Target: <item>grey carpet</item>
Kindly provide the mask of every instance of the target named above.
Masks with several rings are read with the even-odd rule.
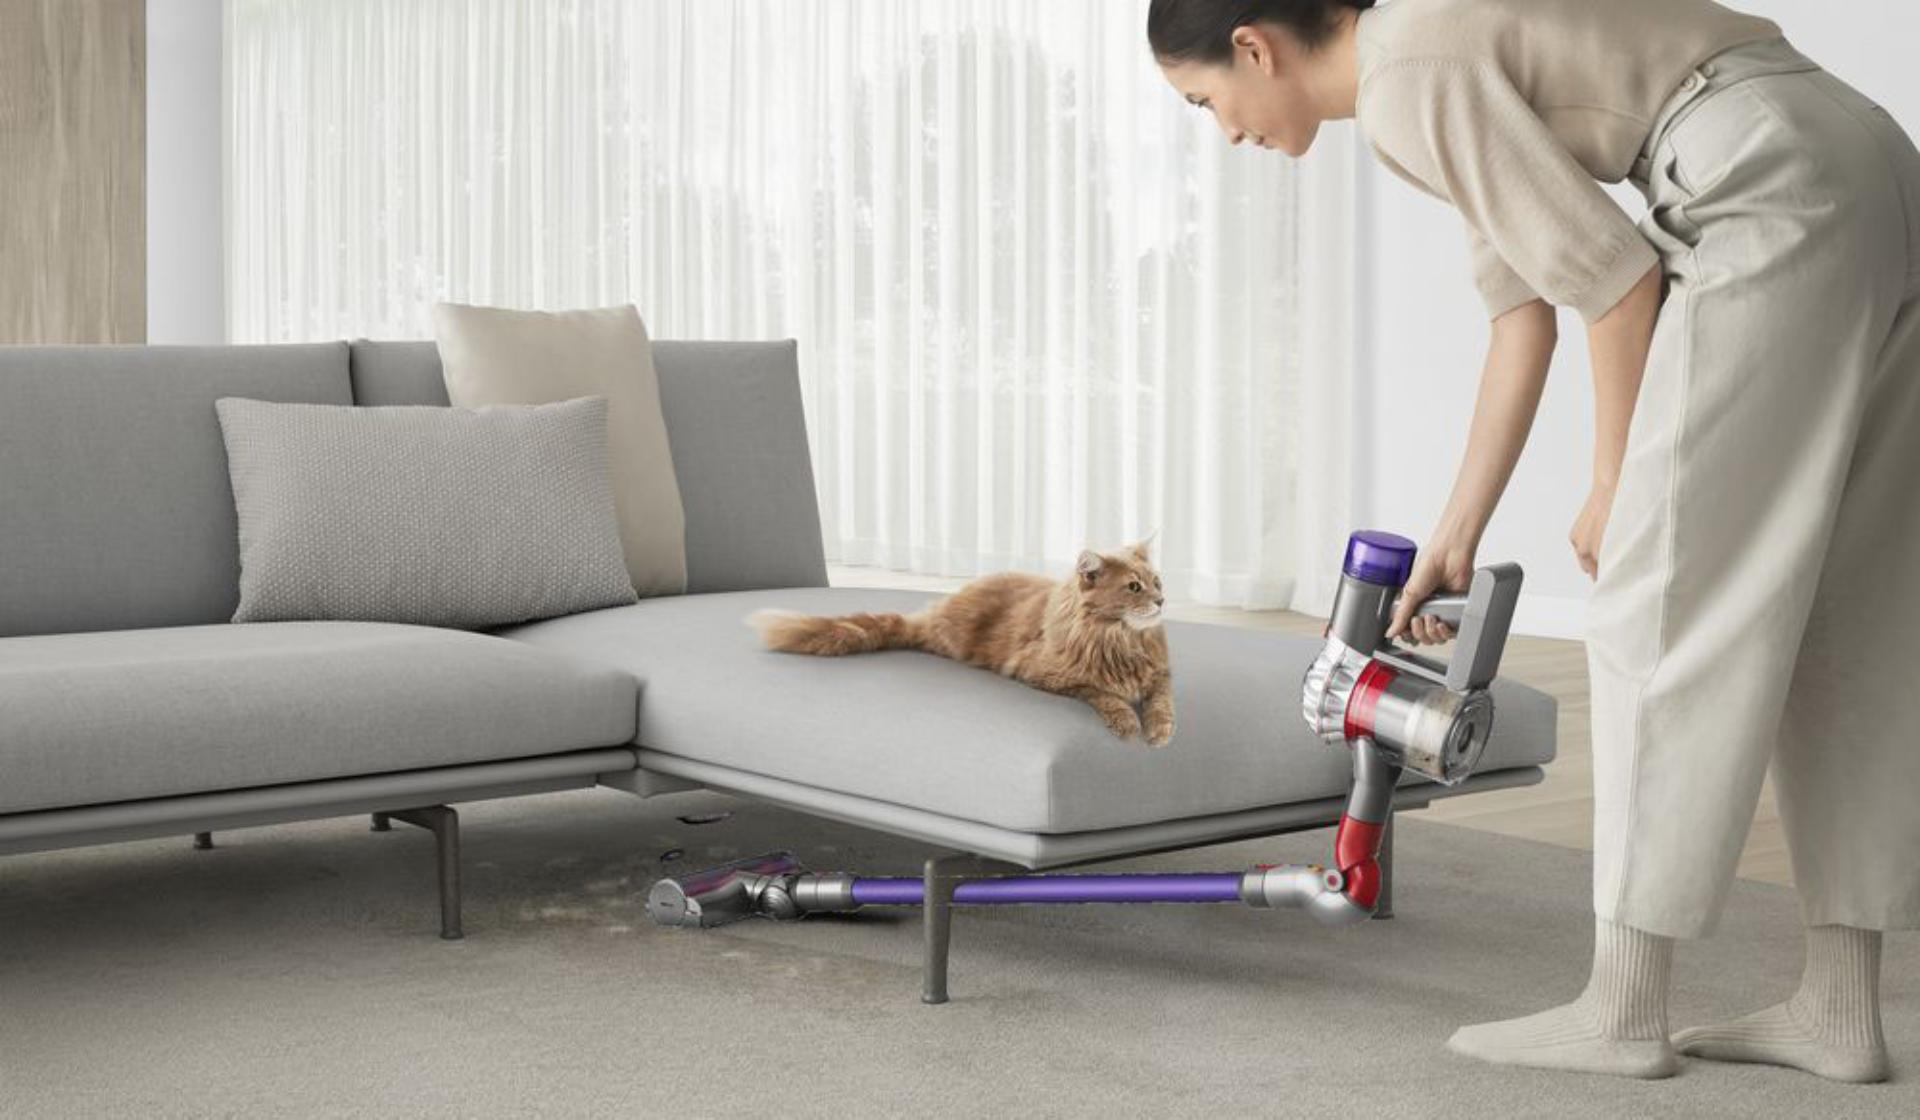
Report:
[[[1403,817],[1396,921],[1325,930],[1299,912],[1208,906],[965,909],[956,916],[952,1004],[918,1003],[919,924],[907,910],[690,931],[655,929],[643,914],[644,891],[657,876],[788,845],[816,868],[911,874],[924,852],[885,837],[700,792],[641,801],[606,790],[465,806],[468,941],[437,940],[429,836],[404,826],[377,836],[358,818],[221,834],[214,852],[193,852],[186,838],[0,860],[0,1114],[11,1116],[551,1116],[1208,1115],[1877,1117],[1920,1114],[1920,938],[1888,938],[1883,997],[1897,1080],[1882,1086],[1837,1086],[1794,1071],[1689,1061],[1680,1077],[1648,1083],[1490,1067],[1448,1053],[1442,1043],[1457,1024],[1532,1012],[1574,996],[1584,982],[1592,935],[1586,854]],[[1780,999],[1798,975],[1801,946],[1790,892],[1742,881],[1716,938],[1680,945],[1675,968],[1675,1027]],[[1201,870],[1326,859],[1329,831],[1136,860],[1143,870]],[[678,814],[734,808],[728,821],[691,827]]]

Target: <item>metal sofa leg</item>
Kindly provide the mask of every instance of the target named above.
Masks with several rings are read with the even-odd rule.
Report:
[[[953,864],[954,857],[928,859],[924,867],[923,919],[925,952],[922,1003],[941,1004],[948,1002],[948,969],[950,949],[952,891],[957,884],[946,872]]]
[[[458,816],[456,811],[446,806],[425,807],[374,814],[374,830],[387,831],[389,818],[430,831],[434,834],[437,844],[438,879],[441,908],[441,938],[455,941],[464,937],[461,920],[461,899]]]
[[[376,812],[371,815],[370,831],[379,832],[386,832],[391,830],[390,817],[387,813]]]
[[[194,850],[213,850],[213,834],[209,832],[195,832],[194,837]]]
[[[1392,891],[1394,875],[1393,844],[1397,812],[1390,807],[1382,833],[1381,846],[1378,861],[1381,872],[1381,884],[1376,907],[1372,916],[1373,920],[1384,920],[1394,918]]]
[[[983,877],[996,872],[1025,870],[1014,864],[983,857],[961,854],[930,859],[925,862],[922,901],[925,953],[922,1002],[928,1004],[948,1003],[948,969],[950,954],[952,903],[954,891],[964,881]]]

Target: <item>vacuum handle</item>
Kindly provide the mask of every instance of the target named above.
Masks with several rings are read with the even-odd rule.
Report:
[[[1459,692],[1487,688],[1496,676],[1523,578],[1519,565],[1510,562],[1477,568],[1466,596],[1437,596],[1424,601],[1414,612],[1416,616],[1431,615],[1457,628],[1454,651],[1445,665],[1395,647],[1393,652],[1376,651],[1375,658]]]
[[[1470,598],[1466,595],[1434,596],[1426,600],[1415,610],[1414,615],[1434,617],[1458,629]]]

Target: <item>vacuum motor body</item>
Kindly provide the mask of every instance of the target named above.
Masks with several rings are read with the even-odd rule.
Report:
[[[1490,736],[1495,708],[1489,690],[1503,650],[1521,580],[1520,568],[1509,563],[1477,569],[1468,594],[1433,597],[1423,602],[1414,614],[1436,617],[1456,627],[1454,654],[1445,665],[1387,643],[1385,636],[1412,565],[1414,542],[1388,533],[1362,532],[1352,536],[1323,649],[1303,678],[1302,711],[1308,725],[1328,742],[1374,741],[1396,764],[1446,785],[1456,785],[1474,772]]]

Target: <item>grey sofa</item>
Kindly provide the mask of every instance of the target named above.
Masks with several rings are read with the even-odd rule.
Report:
[[[816,613],[915,608],[925,593],[829,588],[792,343],[656,343],[662,398],[686,515],[689,594],[483,633],[342,622],[228,623],[237,601],[237,528],[213,401],[226,394],[284,401],[444,406],[447,401],[433,344],[360,342],[276,347],[0,347],[0,854],[171,835],[363,812],[433,828],[440,837],[443,933],[458,936],[457,802],[602,784],[646,796],[707,787],[905,836],[973,860],[1039,870],[1335,823],[1352,777],[1349,758],[1312,737],[1299,714],[1299,682],[1321,643],[1305,636],[1169,622],[1180,727],[1169,749],[1116,743],[1088,707],[965,666],[909,651],[833,660],[767,654],[742,618],[772,604]],[[1396,807],[1537,781],[1554,752],[1555,701],[1539,691],[1502,678],[1492,687],[1499,715],[1479,773],[1454,789],[1408,774]]]

